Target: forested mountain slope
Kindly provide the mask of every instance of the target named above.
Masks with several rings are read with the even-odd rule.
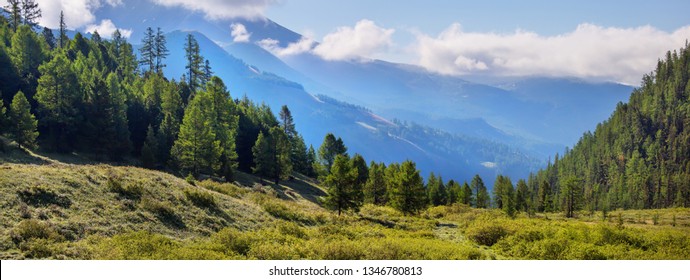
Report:
[[[690,53],[687,44],[678,51],[668,52],[663,60],[659,61],[654,72],[643,77],[641,87],[633,92],[627,104],[619,103],[616,109],[608,120],[598,125],[596,131],[585,133],[574,148],[565,152],[561,159],[556,157],[551,165],[531,179],[540,207],[556,208],[572,197],[577,206],[592,210],[624,208],[660,208],[677,206],[686,207],[690,204]],[[576,182],[571,186],[566,186],[565,181]],[[567,180],[574,177],[578,180]]]

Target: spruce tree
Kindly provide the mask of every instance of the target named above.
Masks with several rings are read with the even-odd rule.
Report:
[[[462,194],[462,187],[455,181],[451,179],[447,184],[447,204],[450,205],[457,203],[459,201]]]
[[[14,97],[10,107],[9,118],[12,125],[11,133],[15,141],[21,146],[32,148],[35,146],[35,141],[38,136],[37,125],[37,121],[34,116],[30,111],[31,107],[28,101],[23,93],[20,90]]]

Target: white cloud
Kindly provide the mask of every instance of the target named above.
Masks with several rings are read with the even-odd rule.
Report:
[[[605,79],[633,85],[638,84],[643,74],[653,71],[658,58],[663,57],[666,51],[680,48],[690,36],[690,25],[670,33],[648,26],[633,28],[624,28],[602,27],[591,24],[581,24],[572,32],[554,36],[541,36],[535,33],[522,30],[518,30],[511,34],[480,33],[464,32],[457,22],[435,37],[418,33],[415,51],[418,56],[418,64],[434,72],[453,75],[484,73],[492,75],[519,76],[537,75],[548,76],[571,76],[585,78]]]
[[[205,14],[208,18],[213,19],[244,18],[250,19],[263,18],[263,13],[266,7],[277,2],[277,0],[192,0],[149,0],[154,3],[168,7],[182,7],[189,10],[201,12]]]
[[[117,28],[114,24],[110,19],[106,19],[101,21],[101,23],[97,25],[93,24],[87,26],[84,30],[88,33],[94,33],[94,31],[98,31],[98,32],[101,37],[110,39]],[[120,29],[121,34],[124,38],[128,38],[132,35],[132,30],[128,29]]]
[[[36,0],[42,12],[42,16],[39,21],[39,24],[51,28],[58,28],[60,21],[60,12],[63,11],[66,25],[70,29],[77,29],[93,22],[96,20],[95,16],[92,11],[100,7],[101,3],[97,0]]]
[[[230,25],[231,29],[231,34],[233,38],[233,42],[249,42],[250,36],[251,38],[251,33],[249,33],[244,25],[240,23],[234,23]]]
[[[262,41],[257,42],[258,45],[279,57],[283,57],[288,56],[295,55],[311,51],[315,43],[313,40],[307,37],[302,37],[298,42],[294,42],[283,48],[279,46],[279,41],[270,38],[261,40]]]
[[[60,11],[64,12],[65,23],[69,29],[77,29],[93,23],[96,19],[96,18],[93,12],[105,4],[115,7],[123,4],[123,0],[36,0],[42,12],[42,16],[39,20],[38,24],[51,28],[58,28],[60,21]]]
[[[265,39],[257,42],[257,44],[275,55],[281,57],[310,52],[326,60],[341,60],[364,59],[385,51],[392,45],[391,35],[396,31],[393,29],[385,29],[378,26],[372,21],[364,19],[357,22],[354,28],[350,27],[340,27],[334,32],[323,37],[323,42],[318,44],[308,36],[304,36],[297,42],[293,42],[284,47],[280,47],[280,42],[274,39]]]
[[[382,52],[392,45],[391,35],[396,31],[393,29],[385,29],[376,25],[373,21],[364,19],[357,22],[354,28],[348,27],[340,27],[336,31],[325,36],[321,44],[317,45],[312,51],[326,60],[345,60],[363,57],[369,57],[377,53]]]

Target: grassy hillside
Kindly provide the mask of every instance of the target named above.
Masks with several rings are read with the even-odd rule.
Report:
[[[262,185],[251,175],[238,173],[235,183],[189,182],[165,173],[135,167],[62,163],[53,159],[13,151],[8,154],[0,153],[3,162],[0,166],[0,259],[46,258],[69,259],[690,259],[690,210],[683,208],[660,210],[612,211],[603,220],[600,213],[578,213],[578,219],[565,219],[558,213],[529,218],[523,214],[512,220],[497,210],[473,209],[463,205],[433,207],[418,216],[406,216],[388,207],[365,205],[358,214],[348,213],[338,216],[320,207],[317,199],[324,194],[322,189],[300,176],[283,185]]]

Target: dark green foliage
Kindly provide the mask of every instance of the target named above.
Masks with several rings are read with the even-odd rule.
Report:
[[[200,49],[198,43],[194,37],[194,35],[190,33],[187,37],[184,48],[185,48],[186,65],[185,67],[188,71],[187,73],[188,85],[192,92],[194,92],[203,85],[203,74],[204,76],[203,67],[203,58],[200,53]]]
[[[141,156],[142,166],[150,169],[155,168],[158,161],[156,157],[156,152],[158,149],[158,141],[156,137],[152,127],[150,125],[147,131],[146,141],[145,141],[141,151]]]
[[[73,204],[70,198],[62,194],[57,193],[55,190],[47,186],[38,185],[40,186],[33,186],[25,190],[19,191],[17,194],[20,200],[30,205],[37,206],[43,206],[56,205],[64,208],[68,208]]]
[[[387,203],[386,186],[386,180],[385,173],[386,167],[384,163],[376,163],[372,161],[370,164],[367,182],[364,186],[363,190],[364,196],[364,202],[379,205],[384,205]]]
[[[58,45],[61,49],[66,47],[69,46],[69,38],[68,38],[66,33],[67,29],[66,24],[64,18],[64,12],[62,11],[61,10],[60,15],[59,32],[58,41]]]
[[[11,29],[15,32],[16,32],[19,27],[21,23],[21,4],[19,0],[9,0],[7,1],[8,5],[4,7],[9,13],[9,25]]]
[[[169,51],[166,45],[167,41],[160,27],[159,27],[154,38],[153,48],[152,51],[154,55],[155,59],[154,68],[156,73],[162,75],[163,73],[163,69],[166,65],[163,62],[165,58],[169,55]]]
[[[475,203],[476,208],[489,208],[490,198],[488,192],[484,183],[480,176],[478,174],[473,177],[470,186],[476,196]]]
[[[42,34],[43,39],[50,49],[54,49],[56,46],[56,38],[55,38],[52,30],[46,27],[44,27],[41,34]]]
[[[37,121],[34,116],[30,111],[31,107],[28,101],[22,92],[20,91],[15,96],[10,107],[9,118],[12,127],[10,129],[13,139],[21,146],[32,148],[35,146],[35,141],[38,136],[37,125]]]
[[[38,4],[35,0],[22,0],[22,13],[23,23],[28,26],[33,27],[37,25],[37,21],[41,16],[41,10]]]
[[[563,182],[561,187],[562,203],[563,210],[565,213],[566,217],[570,218],[574,217],[574,212],[580,209],[582,197],[582,185],[581,180],[573,176],[568,176],[570,177],[563,178]]]
[[[605,208],[614,209],[621,208],[625,209],[660,208],[677,206],[686,207],[690,205],[690,114],[690,63],[690,51],[687,44],[684,48],[666,54],[665,58],[659,61],[654,72],[644,76],[640,87],[633,92],[628,103],[619,103],[616,109],[608,120],[598,125],[594,133],[586,132],[572,150],[566,150],[565,154],[535,176],[540,183],[538,195],[538,210],[543,211],[572,208],[579,209],[578,203],[591,212]],[[577,184],[567,178],[576,177],[583,180]],[[577,197],[579,201],[571,204],[571,197]],[[577,192],[569,194],[564,191]]]
[[[155,46],[156,42],[152,27],[148,27],[145,32],[143,39],[142,37],[141,47],[138,49],[141,55],[141,59],[139,61],[139,65],[143,66],[147,68],[146,72],[152,72],[156,70],[156,61]]]
[[[328,133],[325,137],[323,142],[319,149],[318,153],[321,164],[325,167],[326,172],[330,172],[331,167],[337,155],[347,156],[347,149],[344,144],[341,138],[336,138],[332,133]]]
[[[339,216],[343,210],[344,211],[351,209],[358,211],[363,201],[363,195],[361,187],[357,184],[358,170],[353,166],[353,162],[348,157],[341,155],[337,155],[335,159],[330,173],[323,182],[327,190],[327,195],[324,199],[324,205],[329,209],[337,211]]]
[[[515,199],[515,206],[517,211],[528,212],[530,208],[531,202],[531,196],[526,182],[522,179],[520,179],[517,184]]]
[[[76,129],[80,119],[79,109],[81,101],[80,90],[77,76],[67,58],[62,52],[58,52],[49,62],[42,64],[39,68],[41,75],[38,81],[37,93],[35,97],[38,102],[40,115],[39,124],[47,132],[42,134],[47,141],[47,145],[51,150],[62,151],[67,151],[71,150],[73,144],[67,139],[76,139]]]
[[[458,201],[469,206],[475,205],[474,204],[474,197],[472,191],[472,189],[467,182],[464,182],[460,194],[459,192],[459,197]]]
[[[211,174],[220,167],[220,156],[222,152],[220,141],[216,140],[216,136],[213,130],[213,120],[209,114],[202,111],[208,107],[203,104],[208,104],[206,100],[207,96],[204,94],[198,94],[190,103],[186,110],[178,137],[173,146],[171,152],[173,159],[177,162],[184,172],[190,172],[195,175],[202,173]]]
[[[216,206],[216,202],[212,194],[206,191],[203,191],[191,189],[185,189],[184,191],[185,197],[195,205],[200,207],[207,208],[212,208]]]
[[[445,205],[447,201],[447,192],[441,178],[435,176],[433,172],[429,176],[426,188],[427,190],[429,203],[434,206]]]
[[[397,169],[397,165],[393,165],[389,166],[390,172],[387,172],[389,197],[389,205],[406,214],[418,213],[418,212],[426,207],[428,202],[423,182],[415,163],[409,160],[404,162]]]

